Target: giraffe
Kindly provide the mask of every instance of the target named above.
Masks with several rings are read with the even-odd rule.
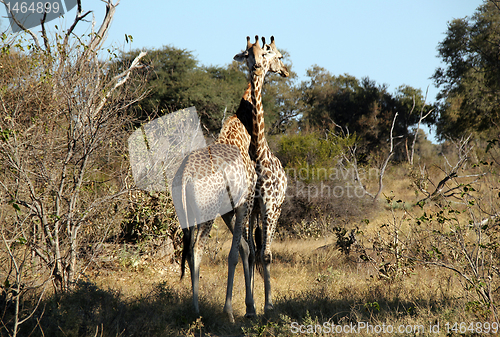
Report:
[[[256,168],[257,178],[254,208],[251,213],[250,228],[260,215],[262,222],[262,231],[258,226],[255,233],[257,248],[257,262],[261,263],[265,289],[265,304],[264,309],[266,313],[273,309],[270,278],[270,266],[272,255],[270,248],[277,222],[281,212],[281,206],[284,200],[287,186],[287,180],[285,172],[278,158],[273,155],[265,138],[264,119],[264,113],[262,105],[262,88],[266,71],[272,71],[284,77],[289,76],[288,70],[281,61],[282,55],[276,48],[274,37],[271,37],[271,45],[266,45],[263,37],[264,49],[259,46],[258,36],[256,36],[256,42],[252,44],[247,36],[247,47],[245,51],[236,55],[234,59],[240,62],[246,62],[249,69],[250,75],[252,110],[252,120],[251,143],[249,149],[250,158],[256,162]]]
[[[252,234],[252,221],[244,231],[245,240],[241,240],[241,225],[238,211],[236,207],[235,210],[222,215],[224,221],[233,234],[233,241],[228,259],[228,283],[224,311],[229,317],[230,321],[234,322],[231,303],[234,271],[237,261],[236,248],[240,242],[239,250],[242,258],[245,276],[246,292],[246,317],[255,317],[255,305],[253,299],[253,274],[255,259],[255,249]],[[251,83],[249,83],[235,116],[228,119],[221,130],[217,143],[221,144],[236,145],[240,150],[242,156],[243,164],[247,170],[247,177],[254,175],[254,180],[248,184],[249,189],[246,203],[248,212],[253,209],[256,178],[254,162],[249,159],[249,138],[254,126],[251,98]],[[182,276],[184,272],[185,261],[188,260],[190,269],[193,289],[193,302],[196,312],[199,313],[198,299],[199,279],[199,266],[203,249],[214,221],[208,221],[197,225],[198,231],[194,238],[194,227],[189,227],[189,230],[184,229],[184,244],[182,262]],[[287,70],[278,57],[270,60],[270,66],[266,69],[275,72],[288,76]],[[189,170],[183,162],[182,169],[178,168],[180,172],[196,170],[196,165],[189,165],[193,168]],[[219,188],[209,188],[213,192],[223,189],[220,185]],[[248,219],[248,213],[244,217],[244,224]],[[205,168],[209,166],[205,157]],[[236,221],[231,222],[236,213]],[[272,50],[271,46],[267,46],[268,50]],[[209,174],[205,171],[201,176]],[[193,153],[192,156],[201,155]],[[179,217],[180,221],[182,225],[181,217]]]
[[[172,185],[182,187],[172,189],[172,194],[178,217],[184,232],[181,271],[181,279],[184,275],[185,263],[187,259],[191,274],[193,305],[196,313],[199,314],[199,271],[203,250],[216,215],[221,213],[224,220],[233,234],[233,238],[228,259],[228,275],[226,295],[226,302],[223,310],[228,316],[230,321],[234,322],[232,306],[232,293],[235,268],[238,262],[238,249],[242,258],[245,276],[247,316],[255,316],[255,309],[249,264],[249,256],[251,252],[247,243],[241,244],[243,225],[248,221],[249,213],[253,206],[256,178],[255,168],[248,155],[248,149],[250,142],[250,136],[237,117],[233,116],[225,122],[218,140],[215,144],[193,152],[186,157],[177,171]],[[224,198],[229,198],[233,211],[227,213],[221,211]],[[242,196],[234,201],[232,196]],[[235,214],[234,226],[231,220]],[[202,214],[207,221],[203,221]]]

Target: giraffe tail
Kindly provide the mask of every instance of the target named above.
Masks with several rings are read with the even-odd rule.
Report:
[[[186,260],[191,259],[194,236],[194,226],[190,223],[189,218],[190,213],[188,209],[189,206],[186,199],[186,192],[187,186],[191,179],[183,179],[182,188],[182,203],[183,215],[185,223],[182,229],[183,231],[183,247],[181,261],[181,280],[183,277],[185,272],[185,268]]]
[[[262,256],[262,246],[263,248],[262,239],[262,230],[257,221],[257,225],[255,231],[255,236],[256,255],[256,259],[255,266],[257,270],[262,277],[264,277],[264,272]]]
[[[181,279],[183,278],[185,271],[185,264],[187,259],[190,258],[190,252],[191,232],[189,228],[183,230],[183,246],[181,262]]]

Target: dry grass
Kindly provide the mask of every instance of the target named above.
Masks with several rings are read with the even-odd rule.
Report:
[[[408,265],[387,277],[382,277],[379,269],[384,257],[377,255],[373,242],[386,229],[385,224],[397,225],[401,234],[410,233],[412,222],[408,220],[411,213],[417,215],[421,210],[415,204],[420,198],[411,187],[412,179],[404,168],[396,167],[388,171],[384,195],[396,197],[390,202],[380,200],[368,223],[363,221],[364,214],[343,223],[345,228],[349,230],[357,228],[358,245],[366,248],[373,258],[371,262],[360,258],[361,253],[355,246],[348,257],[336,248],[337,237],[324,233],[314,238],[276,240],[273,244],[272,282],[275,311],[267,316],[263,314],[264,294],[262,277],[256,275],[254,294],[258,316],[255,320],[245,320],[244,282],[241,262],[237,267],[233,298],[236,323],[231,325],[222,312],[225,296],[227,268],[226,260],[230,244],[230,235],[222,221],[217,220],[201,267],[200,300],[201,320],[192,313],[190,275],[180,281],[180,265],[161,259],[156,254],[136,255],[117,244],[114,263],[99,263],[88,269],[83,281],[70,293],[58,296],[50,295],[43,302],[34,319],[22,326],[22,335],[41,336],[292,336],[295,328],[302,326],[308,336],[330,335],[313,328],[317,325],[330,324],[349,326],[365,321],[375,327],[390,326],[395,330],[402,326],[421,335],[444,336],[448,334],[446,323],[491,322],[491,317],[469,306],[476,301],[473,291],[467,290],[459,277],[448,270],[422,265]],[[478,192],[485,196],[490,193],[497,194],[496,186],[483,185]],[[431,333],[429,327],[440,323],[439,333]],[[352,335],[372,335],[376,332],[362,330]],[[424,210],[431,212],[434,206],[430,204]],[[335,225],[342,222],[334,218]],[[398,203],[397,198],[407,201]]]
[[[324,324],[356,324],[360,322],[369,322],[373,325],[423,325],[427,327],[435,322],[462,321],[469,322],[474,320],[474,315],[464,309],[468,299],[454,276],[439,269],[418,268],[411,274],[392,280],[379,279],[376,271],[370,264],[353,262],[339,253],[332,244],[333,239],[299,240],[275,243],[272,270],[272,279],[275,309],[269,317],[263,317],[263,281],[257,275],[255,286],[255,299],[259,316],[254,320],[244,320],[244,284],[240,262],[237,270],[233,301],[236,323],[231,325],[222,313],[226,282],[226,258],[229,247],[229,234],[220,227],[217,238],[222,249],[215,259],[205,258],[202,266],[200,283],[201,321],[197,321],[191,310],[191,293],[189,277],[179,281],[180,271],[178,265],[143,259],[134,267],[119,267],[88,271],[86,278],[71,294],[46,298],[37,326],[25,326],[23,331],[34,331],[32,335],[59,336],[177,336],[196,335],[211,336],[292,336],[292,323],[307,325]]]

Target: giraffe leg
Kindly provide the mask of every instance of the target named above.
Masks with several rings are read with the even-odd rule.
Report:
[[[241,232],[245,232],[244,240],[240,240],[240,245],[239,250],[243,265],[245,281],[246,296],[245,298],[246,308],[246,312],[245,317],[250,318],[255,317],[256,313],[254,300],[253,295],[253,267],[255,263],[255,250],[253,247],[253,239],[249,240],[248,237],[248,231],[245,231],[243,227]],[[236,217],[233,218],[234,212],[229,212],[222,216],[224,221],[234,236],[234,228],[235,222],[231,221]],[[248,216],[245,216],[242,226],[247,222]],[[248,209],[251,207],[247,207],[247,211]]]
[[[261,252],[261,259],[263,266],[263,273],[265,292],[265,304],[264,309],[265,313],[269,312],[269,311],[274,309],[273,302],[272,304],[271,286],[270,265],[272,260],[271,244],[278,216],[275,214],[270,214],[269,209],[266,208],[266,212],[264,215],[262,225],[263,223],[263,244]]]
[[[197,315],[200,313],[199,308],[199,273],[202,256],[205,245],[213,223],[213,220],[198,225],[198,231],[195,239],[193,243],[191,248],[192,252],[189,261],[189,266],[191,274],[192,287],[193,297],[193,304],[194,310]]]
[[[236,219],[234,228],[233,233],[233,238],[231,247],[228,258],[228,276],[227,287],[226,300],[225,305],[223,311],[229,316],[229,320],[234,324],[234,319],[232,305],[232,293],[234,282],[234,275],[236,266],[238,262],[238,254],[242,233],[242,228],[243,220],[245,216],[246,208],[246,203],[236,209]]]
[[[246,281],[247,292],[246,301],[246,313],[245,317],[252,318],[256,316],[255,304],[254,299],[254,280],[255,270],[256,254],[253,235],[253,229],[255,217],[251,214],[249,218],[249,225],[246,240],[248,243],[248,253],[247,257],[248,265],[248,273],[249,274],[245,273]]]
[[[198,233],[196,233],[196,238],[190,247],[191,251],[188,261],[190,271],[192,287],[193,302],[193,306],[195,314],[199,316],[199,305],[198,301],[199,291],[199,281],[198,283],[199,277],[199,251],[197,242],[198,240]]]
[[[192,292],[193,296],[193,303],[194,311],[196,315],[199,315],[200,311],[199,310],[199,305],[198,301],[199,293],[199,265],[197,259],[194,254],[196,254],[196,250],[193,250],[193,254],[189,262],[190,271],[191,271]]]
[[[246,307],[246,311],[245,318],[252,318],[256,316],[255,304],[253,294],[253,277],[255,261],[255,250],[253,244],[252,229],[252,225],[250,221],[249,228],[243,228],[245,233],[244,240],[241,240],[240,251],[240,255],[242,259],[243,267],[244,271],[246,294],[245,301]],[[244,225],[249,222],[249,214],[247,213],[245,216],[243,224]],[[247,203],[247,212],[249,212],[252,208]]]
[[[221,217],[227,226],[229,230],[230,230],[232,234],[234,230],[234,224],[236,223],[232,220],[235,219],[234,214],[235,216],[235,211],[233,210],[223,215],[221,215]]]

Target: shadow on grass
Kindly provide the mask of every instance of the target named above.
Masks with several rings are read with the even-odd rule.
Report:
[[[197,316],[193,314],[190,291],[183,293],[165,283],[157,284],[153,291],[137,298],[127,299],[119,292],[112,290],[104,290],[91,283],[82,282],[71,293],[49,297],[41,306],[35,317],[21,327],[20,335],[25,336],[194,336],[287,336],[291,334],[291,322],[306,324],[329,322],[335,324],[357,323],[361,321],[370,322],[380,322],[406,318],[417,314],[414,306],[437,312],[446,304],[440,302],[415,304],[401,299],[387,300],[382,297],[366,296],[346,293],[335,296],[323,288],[319,287],[301,292],[291,296],[287,295],[275,298],[275,309],[271,314],[251,320],[236,316],[236,324],[230,324],[222,312],[222,307],[203,297],[200,300],[203,327],[196,323]]]
[[[348,291],[332,296],[332,292],[324,288],[314,288],[290,296],[288,295],[276,298],[274,305],[274,311],[266,317],[261,317],[258,323],[254,323],[251,329],[246,330],[250,335],[265,336],[289,336],[293,334],[293,322],[306,326],[313,325],[321,325],[326,322],[332,325],[356,325],[360,322],[364,322],[374,325],[385,323],[396,326],[405,322],[419,322],[419,324],[428,324],[429,316],[435,319],[439,317],[443,318],[443,309],[456,310],[453,299],[431,300],[422,300],[410,301],[401,297],[386,298],[382,293],[362,294],[356,294]],[[323,336],[323,334],[308,334],[308,336]]]
[[[297,335],[297,326],[310,327],[322,326],[327,321],[330,327],[334,325],[347,326],[358,326],[358,323],[363,322],[373,325],[379,325],[383,324],[397,326],[406,322],[419,322],[415,326],[429,323],[427,313],[435,318],[441,317],[443,308],[451,308],[452,304],[449,299],[438,301],[423,301],[411,302],[401,298],[388,300],[381,296],[377,300],[357,296],[347,297],[342,295],[331,298],[325,290],[314,290],[298,293],[292,297],[284,296],[275,300],[274,311],[266,317],[261,317],[254,323],[250,329],[245,329],[246,335],[257,336],[286,336]],[[306,336],[325,336],[320,332],[308,332]]]
[[[153,291],[138,298],[127,299],[119,292],[112,290],[104,290],[91,283],[81,281],[72,292],[65,294],[52,296],[42,303],[35,317],[21,327],[20,336],[27,336],[174,336],[185,336],[191,334],[198,337],[200,330],[195,328],[197,317],[193,312],[191,294],[182,294],[177,290],[164,283],[158,284]],[[224,333],[226,326],[220,326],[216,323],[228,321],[222,316],[222,308],[216,307],[206,303],[205,298],[200,298],[201,303],[200,308],[203,315],[202,321],[204,325],[202,331],[215,331]],[[224,324],[231,328],[228,322]]]

